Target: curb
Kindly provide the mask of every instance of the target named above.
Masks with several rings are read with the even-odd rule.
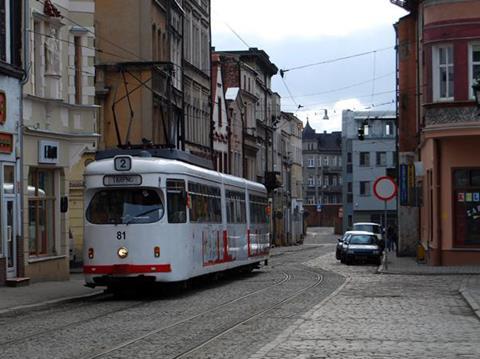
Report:
[[[471,294],[469,289],[465,287],[460,287],[459,292],[467,303],[471,308],[476,316],[480,319],[480,305],[474,298]]]
[[[37,303],[30,304],[18,306],[0,310],[0,315],[2,315],[14,312],[24,311],[32,309],[36,309],[42,307],[46,307],[55,304],[65,303],[72,302],[84,299],[91,298],[104,294],[104,290],[100,291],[97,291],[93,293],[86,294],[77,296],[66,297],[55,299],[45,301]]]

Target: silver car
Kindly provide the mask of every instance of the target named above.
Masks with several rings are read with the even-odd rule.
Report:
[[[379,240],[374,234],[366,232],[349,235],[343,246],[341,259],[343,263],[349,264],[360,261],[365,262],[373,262],[380,266],[383,249],[379,244]]]

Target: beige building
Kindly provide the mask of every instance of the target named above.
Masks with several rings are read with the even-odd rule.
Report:
[[[99,129],[102,136],[99,148],[133,147],[145,145],[181,148],[183,135],[182,19],[183,15],[181,1],[153,0],[104,0],[96,2],[95,20],[97,37],[96,44],[102,51],[97,53],[96,64],[97,71],[96,84],[97,103],[102,106],[102,110]]]
[[[213,127],[211,119],[212,108],[211,97],[211,81],[210,77],[211,59],[210,18],[210,0],[183,0],[184,18],[184,53],[184,106],[185,132],[185,149],[189,152],[203,157],[210,158],[213,151]]]
[[[20,274],[29,277],[34,281],[67,279],[69,275],[69,233],[71,229],[69,214],[73,209],[68,210],[69,198],[77,196],[82,186],[70,187],[70,183],[81,184],[81,174],[85,159],[97,148],[97,119],[98,107],[94,105],[94,55],[94,20],[95,2],[91,0],[81,0],[73,2],[57,1],[30,1],[26,10],[29,15],[26,25],[29,41],[25,46],[27,63],[31,64],[23,93],[23,166],[22,170],[23,200],[23,250],[19,257],[19,265],[23,268]],[[75,234],[80,225],[73,220]],[[71,171],[73,167],[79,168],[76,173]]]

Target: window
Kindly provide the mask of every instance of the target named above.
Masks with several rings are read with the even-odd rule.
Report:
[[[187,197],[185,189],[185,184],[184,180],[173,179],[169,179],[166,184],[167,190],[167,207],[168,223],[186,223],[186,199]]]
[[[315,179],[313,177],[309,177],[308,180],[308,186],[314,186],[315,184]]]
[[[361,181],[360,184],[360,195],[365,196],[369,196],[370,194],[370,182],[368,181]]]
[[[360,152],[360,166],[369,166],[370,164],[370,153],[368,152]]]
[[[477,249],[480,245],[480,168],[470,168],[466,169],[457,169],[453,171],[454,219],[454,244],[457,246],[463,246],[468,247],[475,246]]]
[[[314,158],[310,158],[309,160],[308,158],[308,167],[310,167],[310,168],[315,166],[315,160]]]
[[[86,211],[86,218],[90,223],[102,225],[109,224],[130,224],[151,223],[159,221],[163,217],[164,209],[158,193],[152,189],[110,189],[99,191],[94,195]]]
[[[246,210],[245,197],[245,193],[236,191],[226,190],[226,195],[227,223],[234,223],[241,224],[246,223]]]
[[[221,202],[220,189],[219,187],[211,186],[193,182],[189,182],[188,188],[190,199],[190,222],[209,223],[222,223],[221,208]]]
[[[353,153],[349,152],[347,154],[347,163],[352,163],[352,154]]]
[[[323,164],[324,166],[328,166],[329,164],[329,158],[328,156],[324,156],[323,159]]]
[[[394,134],[393,131],[393,124],[391,123],[386,123],[385,126],[385,136],[392,136]]]
[[[251,223],[267,223],[267,210],[268,202],[266,197],[252,195],[249,196],[250,204],[250,219]]]
[[[433,96],[434,100],[452,100],[454,96],[454,77],[453,54],[453,45],[442,45],[433,48]]]
[[[352,182],[348,182],[347,185],[347,191],[348,193],[352,193]]]
[[[474,98],[474,96],[472,86],[473,85],[475,80],[480,78],[480,44],[476,43],[478,44],[474,44],[470,45],[469,52],[470,50],[469,59],[469,67],[470,85],[469,83],[470,98]]]
[[[56,255],[55,236],[55,212],[54,171],[41,169],[31,168],[28,177],[28,212],[29,234],[29,253],[34,256],[43,255]]]
[[[218,128],[221,128],[222,126],[222,105],[221,98],[219,97],[217,98],[218,108]]]
[[[376,165],[379,166],[385,166],[387,165],[387,161],[386,152],[376,152]]]
[[[82,104],[82,43],[81,45],[82,38],[79,36],[74,36],[74,46],[75,50],[74,57],[74,65],[75,71],[74,76],[75,98],[75,104]]]

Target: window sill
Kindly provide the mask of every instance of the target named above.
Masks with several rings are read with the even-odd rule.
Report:
[[[66,255],[61,255],[59,256],[54,256],[36,257],[29,257],[28,261],[29,265],[31,263],[35,263],[49,261],[63,259],[67,258],[66,257]]]

